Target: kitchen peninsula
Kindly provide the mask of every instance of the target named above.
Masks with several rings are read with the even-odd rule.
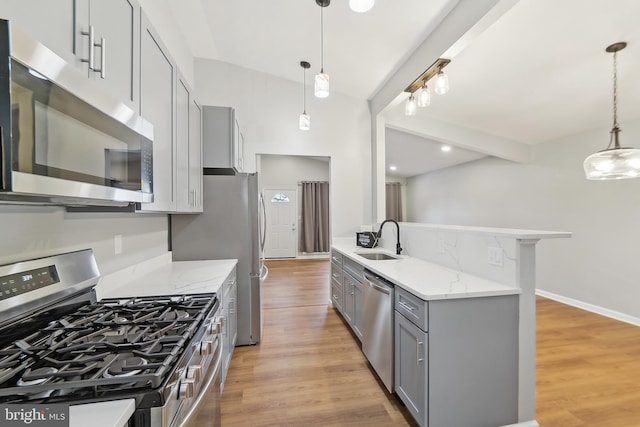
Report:
[[[353,268],[366,269],[395,285],[395,390],[421,425],[438,425],[455,417],[455,425],[487,425],[499,418],[519,426],[537,426],[535,419],[535,245],[540,239],[570,237],[572,233],[562,232],[402,223],[400,237],[406,255],[395,256],[396,235],[393,229],[384,231],[378,249],[357,248],[353,239],[335,239],[332,248],[332,301],[335,306],[342,290],[343,304],[349,295],[358,295],[352,289],[339,288],[340,280],[346,286],[353,285]],[[338,308],[357,334],[357,312],[349,317],[348,306]],[[383,252],[397,259],[373,260],[362,257],[368,252]],[[419,374],[424,377],[419,385],[406,383]],[[496,393],[502,397],[497,402],[485,397]],[[406,371],[407,360],[412,359],[413,371]],[[412,342],[413,354],[407,357],[407,345]],[[502,375],[496,386],[491,379],[493,375]],[[499,408],[501,412],[495,419],[491,413]]]

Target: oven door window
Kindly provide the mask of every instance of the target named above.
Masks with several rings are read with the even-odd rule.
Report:
[[[146,190],[141,169],[151,142],[115,119],[100,111],[12,59],[11,79],[12,161],[13,170],[26,173],[131,190]]]

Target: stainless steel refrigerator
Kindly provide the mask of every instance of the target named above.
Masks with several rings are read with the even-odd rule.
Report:
[[[221,259],[238,258],[237,273],[238,299],[237,303],[238,331],[237,345],[257,344],[261,339],[263,327],[262,304],[262,282],[266,277],[268,270],[264,264],[262,254],[265,233],[264,224],[264,206],[258,189],[257,174],[239,173],[235,175],[208,175],[206,168],[203,180],[203,213],[195,215],[171,215],[171,247],[174,261]]]

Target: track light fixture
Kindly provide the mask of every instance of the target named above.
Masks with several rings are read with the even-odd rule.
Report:
[[[440,95],[447,93],[449,89],[449,82],[446,74],[441,70],[450,63],[450,59],[439,58],[426,70],[408,86],[404,91],[410,94],[405,104],[405,115],[416,115],[416,107],[426,107],[430,105],[431,101],[431,92],[426,83],[435,76],[434,91]],[[417,94],[417,101],[414,95]]]

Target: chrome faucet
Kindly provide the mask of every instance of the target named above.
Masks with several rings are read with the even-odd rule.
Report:
[[[390,222],[394,223],[396,226],[397,230],[396,255],[400,255],[402,250],[400,243],[400,233],[399,226],[398,222],[392,219],[387,219],[382,222],[379,229],[377,233],[377,239],[381,238],[382,233],[382,229],[385,224],[385,223]]]

